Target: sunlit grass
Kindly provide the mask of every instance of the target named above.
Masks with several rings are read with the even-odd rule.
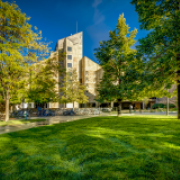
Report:
[[[5,126],[15,126],[23,124],[26,124],[32,122],[44,121],[47,119],[30,119],[24,120],[26,119],[23,119],[19,120],[9,120],[8,122],[2,121],[0,121],[0,127]]]
[[[163,180],[167,179],[180,180],[180,121],[173,116],[144,116],[139,116],[107,117],[96,117],[72,122],[40,127],[13,133],[5,134],[0,136],[0,179],[4,180],[15,179],[48,179],[77,180],[81,179],[85,180],[114,179],[152,179]]]

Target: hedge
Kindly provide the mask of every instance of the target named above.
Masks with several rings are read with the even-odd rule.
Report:
[[[166,108],[166,104],[158,103],[160,104],[154,103],[156,104],[152,105],[152,109],[162,108]],[[169,104],[169,108],[174,108],[177,107],[173,104]]]

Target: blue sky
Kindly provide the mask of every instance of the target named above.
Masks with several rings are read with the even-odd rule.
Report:
[[[135,7],[130,4],[131,0],[16,0],[16,4],[20,7],[21,11],[27,14],[31,19],[29,23],[33,26],[35,26],[42,31],[43,38],[46,38],[48,42],[52,42],[49,46],[54,50],[57,40],[71,35],[76,33],[76,23],[78,20],[78,32],[83,31],[83,55],[88,57],[96,62],[96,58],[93,54],[95,48],[99,47],[99,42],[103,40],[107,40],[109,37],[109,30],[114,30],[115,28],[120,14],[124,13],[124,17],[126,18],[126,23],[130,26],[130,31],[137,27],[138,33],[136,37],[136,40],[146,36],[147,31],[139,29],[138,15],[135,11]],[[9,0],[8,2],[13,2]]]

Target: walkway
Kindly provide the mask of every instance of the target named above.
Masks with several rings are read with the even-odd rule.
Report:
[[[90,116],[61,116],[45,117],[38,117],[38,119],[46,119],[46,121],[33,122],[31,123],[19,125],[13,126],[8,126],[0,127],[0,134],[11,133],[9,132],[14,132],[27,129],[40,126],[55,124],[67,122],[83,119],[89,118],[92,117],[97,117],[92,115]],[[32,119],[37,119],[37,117],[31,117],[33,118],[29,118]]]
[[[46,119],[46,121],[33,122],[31,123],[25,124],[14,126],[10,126],[0,127],[0,134],[4,134],[6,133],[18,131],[27,129],[40,126],[55,124],[68,122],[77,120],[90,118],[93,117],[97,117],[100,115],[88,115],[84,116],[61,116],[43,117],[33,117],[29,119]],[[166,113],[165,112],[147,113],[143,113],[135,112],[137,113],[127,114],[122,114],[122,116],[140,115],[166,115]],[[99,116],[117,116],[117,114],[113,113],[103,113]],[[169,115],[173,115],[177,116],[177,113],[169,113]]]

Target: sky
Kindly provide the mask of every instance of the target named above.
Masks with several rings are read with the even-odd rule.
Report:
[[[93,60],[93,61],[98,62],[93,53],[95,53],[94,49],[99,47],[99,42],[105,40],[109,39],[109,30],[115,30],[119,16],[123,13],[127,23],[130,27],[130,31],[135,28],[139,31],[136,37],[137,43],[133,47],[138,44],[138,39],[146,36],[147,31],[139,29],[140,24],[138,21],[138,15],[135,11],[134,5],[130,4],[131,0],[15,0],[16,3],[24,14],[25,12],[27,16],[31,18],[29,22],[32,26],[36,26],[42,33],[43,38],[46,38],[46,42],[51,42],[50,46],[53,52],[54,51],[57,40],[71,35],[76,33],[76,32],[83,32],[83,56],[86,56]],[[78,22],[78,31],[76,27],[76,22]],[[2,0],[5,1],[12,2],[12,0]]]

